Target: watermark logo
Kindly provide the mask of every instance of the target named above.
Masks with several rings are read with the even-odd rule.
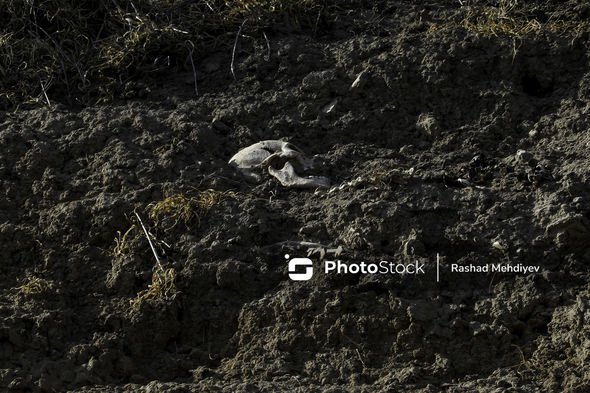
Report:
[[[310,258],[294,258],[289,261],[288,267],[289,275],[290,279],[294,281],[306,281],[312,278],[313,274],[313,264]],[[287,253],[284,258],[288,260],[290,257]],[[304,268],[304,272],[300,272],[302,267]]]
[[[338,274],[402,274],[415,274],[413,275],[425,274],[425,264],[417,261],[405,264],[401,263],[396,263],[385,261],[381,261],[378,263],[368,263],[364,262],[356,263],[344,263],[339,260],[337,261],[325,261],[325,273],[328,274],[334,272]]]
[[[425,275],[425,264],[417,261],[408,263],[396,263],[385,261],[381,261],[378,263],[369,263],[365,262],[355,263],[345,263],[340,260],[333,261],[331,260],[325,260],[323,270],[324,274],[394,274]],[[313,276],[314,270],[312,260],[308,258],[290,258],[289,253],[284,256],[288,261],[288,270],[290,279],[294,281],[305,281],[310,280]]]
[[[327,275],[335,274],[342,275],[354,275],[358,274],[369,275],[381,274],[396,275],[427,276],[429,271],[425,257],[411,262],[392,262],[384,260],[377,262],[346,262],[339,260],[323,260],[323,268],[318,268],[318,272]],[[441,268],[447,268],[451,274],[460,273],[493,273],[530,274],[538,273],[541,269],[540,265],[507,264],[499,263],[477,264],[462,264],[454,263],[441,265],[441,257],[437,252],[435,267],[435,282],[441,282]],[[311,258],[291,258],[287,253],[284,258],[288,260],[288,270],[290,279],[294,281],[306,281],[312,279],[314,272],[314,267]]]

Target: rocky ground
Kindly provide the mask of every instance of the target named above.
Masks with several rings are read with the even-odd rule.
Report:
[[[1,113],[0,124],[0,387],[5,391],[146,392],[586,392],[590,390],[590,105],[589,30],[590,7],[580,0],[557,5],[533,4],[510,31],[491,34],[468,20],[470,10],[458,2],[385,2],[349,10],[339,21],[317,24],[315,29],[275,26],[264,35],[243,33],[235,54],[235,80],[230,71],[232,47],[196,59],[199,96],[195,95],[193,73],[167,73],[155,80],[129,84],[130,100],[78,109],[61,104]],[[226,162],[241,148],[268,138],[292,142],[321,164],[315,173],[330,178],[331,189],[306,190],[284,187],[269,175],[259,184],[249,183]],[[326,275],[319,272],[326,249],[340,247],[342,261],[420,262],[426,265],[426,275]],[[485,264],[539,265],[539,273],[451,273],[451,265]],[[284,255],[307,257],[310,246],[311,256],[317,272],[310,281],[290,281]],[[159,268],[134,213],[138,213],[149,230],[163,267]],[[517,29],[533,18],[544,26],[526,33]],[[434,278],[437,253],[441,264],[440,283]]]

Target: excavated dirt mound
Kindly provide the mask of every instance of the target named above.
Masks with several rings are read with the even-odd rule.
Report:
[[[392,2],[351,10],[344,18],[309,32],[279,26],[263,35],[241,36],[235,56],[235,81],[230,71],[232,47],[197,59],[199,97],[194,95],[193,73],[171,74],[136,86],[140,99],[80,109],[60,105],[3,113],[0,128],[0,384],[2,391],[152,392],[474,392],[590,392],[590,57],[588,25],[576,22],[590,16],[590,8],[580,0],[558,6],[537,5],[526,17],[544,25],[531,31],[479,32],[464,22],[471,12],[457,2]],[[239,149],[268,138],[290,141],[322,163],[316,174],[329,177],[333,185],[329,190],[290,190],[268,175],[260,184],[251,184],[226,163]],[[424,265],[425,274],[323,274],[323,262],[338,259],[345,263],[389,261]],[[538,273],[453,273],[452,265],[539,266]],[[285,256],[311,258],[315,269],[311,281],[290,281]],[[134,212],[142,218],[162,262],[159,268]],[[436,280],[437,254],[441,273]]]

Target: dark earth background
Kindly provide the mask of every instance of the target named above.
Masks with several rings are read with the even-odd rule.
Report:
[[[244,26],[235,54],[235,80],[230,71],[233,42],[206,53],[194,53],[199,95],[195,95],[193,70],[174,68],[129,82],[120,97],[102,105],[70,105],[58,90],[47,92],[51,103],[17,107],[0,113],[0,391],[151,392],[590,392],[590,40],[590,6],[585,2],[527,2],[526,20],[563,21],[564,29],[543,27],[530,32],[481,33],[458,23],[468,14],[467,2],[389,1],[353,6],[337,18],[302,27],[285,19],[260,31]],[[226,163],[239,149],[264,139],[283,139],[322,159],[320,174],[330,177],[334,189],[313,191],[286,188],[269,176],[257,186],[247,182]],[[426,276],[328,276],[318,273],[308,282],[289,281],[284,255],[307,257],[308,247],[303,241],[343,250],[342,261],[421,261],[429,266]],[[153,281],[154,258],[132,212],[137,210],[150,230],[165,269],[173,269],[177,276],[166,296],[136,300]],[[538,274],[450,274],[449,263],[470,264],[505,263],[541,266]],[[181,194],[189,201],[187,216],[176,216],[173,209],[160,221],[152,208]],[[194,203],[209,189],[219,197],[205,209]],[[436,284],[433,268],[437,252],[442,260],[441,282]],[[327,114],[323,109],[337,98],[335,108]],[[311,255],[318,271],[321,254]],[[364,71],[357,88],[350,84]]]

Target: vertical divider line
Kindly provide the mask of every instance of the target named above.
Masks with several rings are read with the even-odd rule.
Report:
[[[440,268],[439,259],[439,255],[437,252],[436,261],[437,265],[437,269],[436,278],[437,282],[440,282]]]

